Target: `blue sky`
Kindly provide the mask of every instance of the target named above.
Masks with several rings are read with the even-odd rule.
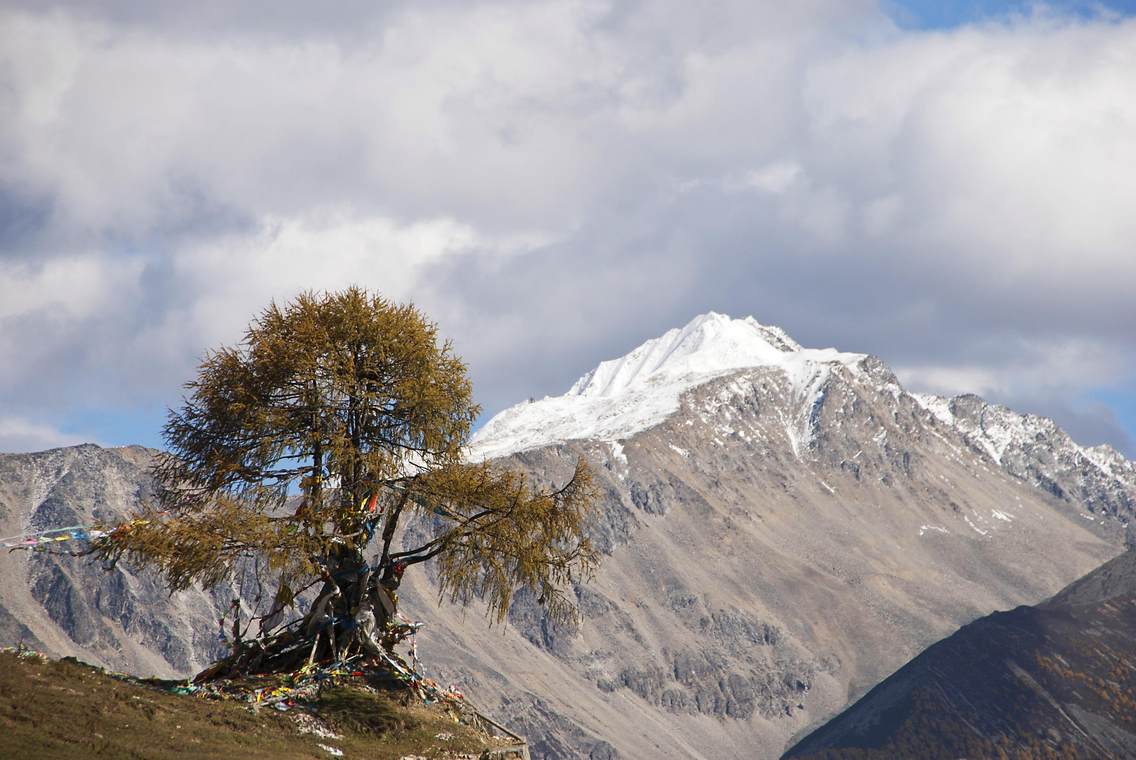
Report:
[[[1042,6],[1037,0],[891,0],[887,8],[894,19],[904,27],[916,29],[949,29],[972,23],[1006,19],[1015,15],[1028,14]],[[1061,13],[1072,14],[1082,18],[1089,18],[1104,13],[1131,15],[1136,12],[1136,0],[1059,0],[1043,4]]]
[[[237,340],[249,319],[273,299],[355,283],[423,307],[466,359],[487,415],[530,396],[561,393],[594,365],[711,309],[782,326],[802,344],[877,354],[914,390],[978,394],[1025,411],[1051,416],[1085,444],[1110,443],[1136,456],[1136,356],[1132,197],[1136,197],[1136,24],[1132,2],[1050,4],[839,0],[685,2],[345,1],[332,13],[298,0],[277,0],[270,18],[254,3],[159,4],[117,0],[10,0],[0,13],[0,452],[87,442],[158,445],[165,408],[175,404],[204,351]]]

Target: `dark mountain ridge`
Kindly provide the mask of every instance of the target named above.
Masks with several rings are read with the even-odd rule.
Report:
[[[835,760],[867,758],[1136,758],[1136,555],[1130,550],[1075,582],[1044,603],[992,614],[967,625],[934,645],[878,685],[852,707],[795,745],[784,757]]]

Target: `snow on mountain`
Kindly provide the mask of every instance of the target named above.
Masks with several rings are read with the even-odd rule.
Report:
[[[524,730],[545,758],[611,757],[549,724],[549,710],[611,744],[622,757],[776,757],[793,734],[842,706],[933,641],[983,613],[1038,601],[1119,551],[1120,525],[1130,514],[1120,482],[1103,478],[1089,461],[1053,467],[1048,452],[1069,451],[1056,428],[1025,446],[1035,427],[983,408],[978,399],[915,401],[881,360],[859,355],[806,350],[753,321],[708,314],[588,373],[563,396],[516,407],[491,422],[478,438],[482,456],[515,452],[501,465],[523,469],[534,483],[561,483],[580,456],[590,462],[600,500],[588,534],[605,559],[597,579],[576,592],[584,612],[580,626],[569,631],[548,624],[535,599],[514,608],[508,623],[555,662],[480,666],[480,673],[568,672],[543,695],[540,717],[517,711],[515,696],[503,693],[500,711]],[[986,447],[964,434],[963,428],[987,431]],[[485,677],[470,686],[483,695],[495,682]],[[446,679],[458,661],[438,661]],[[419,598],[434,600],[437,588],[425,587]]]
[[[1000,405],[988,404],[975,396],[969,395],[952,398],[923,394],[911,394],[916,401],[941,421],[959,430],[974,444],[989,455],[996,463],[1001,464],[1007,450],[1020,447],[1044,437],[1056,438],[1061,432],[1052,420],[1033,415],[1021,414]],[[969,413],[955,413],[963,405]]]
[[[915,401],[941,422],[957,430],[971,446],[985,454],[1004,470],[1060,498],[1083,504],[1088,511],[1087,518],[1110,516],[1126,524],[1136,511],[1136,466],[1112,447],[1105,445],[1090,447],[1079,445],[1051,419],[1017,412],[1002,405],[988,403],[976,395],[966,394],[950,398],[924,394],[911,394]]]
[[[952,399],[931,394],[917,393],[911,393],[912,398],[916,400],[918,404],[928,411],[941,422],[951,426],[955,426],[955,419],[951,410],[950,401]]]
[[[1084,518],[1094,520],[1116,519],[1123,525],[1136,513],[1136,466],[1108,446],[1086,447],[1077,444],[1049,418],[1017,412],[969,394],[950,398],[905,392],[890,373],[876,374],[866,354],[803,348],[779,328],[762,325],[751,317],[736,319],[712,311],[643,344],[622,357],[604,362],[578,380],[565,394],[516,405],[497,414],[472,439],[469,452],[474,459],[494,458],[575,440],[605,441],[616,444],[659,424],[677,412],[684,392],[744,369],[773,368],[784,374],[789,393],[781,412],[793,455],[799,458],[812,442],[815,411],[825,396],[834,368],[843,367],[877,390],[910,397],[936,421],[954,430],[962,439],[1004,471],[1062,500],[1082,505]]]
[[[777,367],[785,373],[796,395],[806,402],[808,394],[817,392],[832,365],[858,366],[867,355],[802,347],[777,327],[762,325],[751,317],[739,320],[712,311],[643,344],[621,358],[606,361],[579,379],[565,394],[516,405],[499,413],[474,435],[470,447],[473,459],[487,459],[575,439],[620,440],[658,424],[678,410],[682,392],[733,371],[756,367]]]

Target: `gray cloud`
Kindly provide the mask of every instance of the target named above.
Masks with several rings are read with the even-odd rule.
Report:
[[[6,0],[9,8],[38,13],[54,12],[102,22],[136,32],[171,38],[200,37],[250,37],[287,39],[334,36],[352,39],[381,30],[384,22],[404,9],[408,3],[394,2],[375,3],[364,0],[340,0],[332,13],[328,8],[289,0],[247,0],[237,3],[220,0],[198,0],[192,3],[158,3],[140,0]],[[416,0],[423,5],[445,6],[445,0]]]
[[[722,3],[711,12],[682,3],[429,3],[311,19],[305,4],[280,4],[265,24],[254,4],[229,17],[220,4],[82,3],[2,11],[0,93],[0,403],[31,418],[70,404],[172,399],[204,349],[236,338],[252,313],[305,287],[335,288],[353,281],[424,305],[469,360],[488,412],[530,395],[560,392],[592,365],[711,308],[782,325],[803,343],[877,353],[919,387],[1026,401],[1071,426],[1128,446],[1115,420],[1076,401],[1084,391],[1136,375],[1133,221],[1125,202],[1136,195],[1134,86],[1136,23],[1043,15],[934,35],[900,31],[870,2],[815,1],[789,4]]]

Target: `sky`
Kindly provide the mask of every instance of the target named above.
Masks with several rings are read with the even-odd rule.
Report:
[[[160,427],[206,350],[236,342],[250,319],[272,300],[354,284],[421,306],[467,361],[485,417],[524,398],[561,393],[592,366],[711,309],[780,326],[804,345],[873,353],[889,364],[909,389],[949,394],[973,392],[1023,411],[1051,416],[1083,444],[1108,443],[1136,457],[1136,213],[1136,3],[847,0],[674,2],[420,0],[415,3],[346,1],[328,9],[296,0],[177,3],[11,0],[0,3],[0,451],[27,451],[82,442],[161,445]]]

